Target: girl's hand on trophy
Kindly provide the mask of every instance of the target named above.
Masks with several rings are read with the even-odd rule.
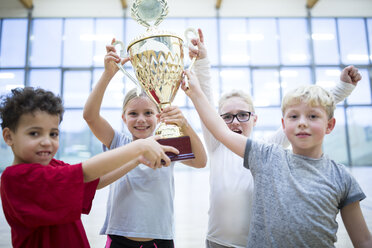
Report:
[[[115,38],[114,37],[110,45],[106,45],[106,52],[107,52],[104,59],[104,65],[105,71],[109,72],[112,74],[114,74],[119,70],[116,64],[120,62],[122,65],[129,61],[130,60],[127,56],[127,58],[120,58],[120,57],[117,53],[115,46],[112,44],[115,42]]]
[[[192,48],[194,47],[189,47],[189,53],[190,59],[194,58],[195,57],[198,59],[202,59],[207,57],[207,52],[206,48],[204,44],[204,37],[201,29],[198,29],[198,33],[200,38],[195,38],[190,40],[193,45],[198,47],[198,49]]]
[[[169,106],[165,108],[164,108],[162,112],[157,115],[161,122],[163,122],[166,124],[175,124],[181,128],[182,129],[186,128],[188,125],[188,123],[179,107],[175,106]]]
[[[194,93],[199,92],[201,92],[201,90],[199,82],[194,72],[187,70],[184,71],[186,78],[187,76],[188,84],[187,86],[184,80],[181,85],[181,89],[185,92],[187,96],[191,97]]]

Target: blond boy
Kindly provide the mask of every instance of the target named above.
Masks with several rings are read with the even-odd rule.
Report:
[[[335,125],[333,114],[335,106],[334,100],[328,92],[317,86],[307,86],[299,88],[287,94],[283,100],[283,129],[293,148],[293,152],[277,146],[256,142],[242,135],[232,132],[214,110],[201,90],[198,81],[193,73],[185,72],[189,79],[190,89],[183,88],[194,104],[204,124],[218,140],[235,153],[244,158],[244,166],[251,170],[254,180],[254,190],[252,216],[247,247],[335,247],[337,228],[336,216],[340,210],[346,228],[355,247],[371,247],[372,243],[371,235],[367,227],[358,202],[366,197],[355,180],[342,165],[338,164],[323,154],[322,145],[324,136],[332,131]]]

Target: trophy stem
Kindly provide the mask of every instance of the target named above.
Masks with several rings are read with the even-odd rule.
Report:
[[[162,122],[161,122],[159,126],[155,131],[155,134],[161,136],[161,138],[171,138],[183,136],[183,134],[178,126],[174,124],[166,124]]]
[[[170,102],[165,102],[167,103],[160,103],[158,104],[161,111],[165,108],[172,105],[171,104]]]

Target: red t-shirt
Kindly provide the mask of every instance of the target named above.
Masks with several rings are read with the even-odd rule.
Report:
[[[49,165],[45,166],[38,164],[20,164],[7,167],[2,174],[0,191],[4,214],[11,228],[12,241],[13,247],[57,248],[76,247],[90,247],[88,241],[86,234],[81,221],[81,213],[88,214],[90,211],[93,199],[95,194],[99,179],[88,183],[83,182],[82,164],[70,165],[58,160],[53,159]]]

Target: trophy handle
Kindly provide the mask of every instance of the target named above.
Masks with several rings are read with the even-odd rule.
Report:
[[[188,46],[192,45],[191,40],[191,39],[188,34],[191,33],[195,36],[193,37],[198,37],[200,40],[200,38],[196,30],[195,29],[190,27],[185,30],[185,37],[187,46]],[[190,66],[189,64],[188,70],[191,70],[195,62],[196,58],[195,56],[191,61]]]
[[[139,95],[141,91],[141,86],[139,82],[127,71],[121,63],[121,62],[117,63],[116,64],[121,71],[133,82],[136,84],[137,88],[137,95]],[[114,46],[119,45],[120,45],[120,53],[119,57],[122,58],[123,58],[126,56],[125,51],[125,46],[123,42],[118,40],[113,43]]]
[[[191,43],[191,39],[188,34],[191,33],[195,36],[193,37],[198,37],[200,40],[200,38],[196,30],[195,29],[190,27],[191,28],[187,28],[184,33],[185,33],[186,45],[189,46],[194,45]],[[196,60],[196,57],[192,58],[192,59],[188,68],[188,69],[190,72]],[[189,89],[189,84],[187,79],[185,76],[185,85],[186,89]]]

